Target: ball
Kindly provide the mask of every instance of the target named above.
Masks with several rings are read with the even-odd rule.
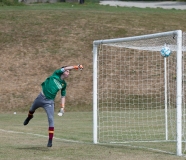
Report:
[[[166,46],[162,48],[160,52],[163,57],[167,57],[171,55],[172,52],[171,51],[169,47]]]
[[[58,116],[62,116],[64,114],[60,112],[59,111]]]

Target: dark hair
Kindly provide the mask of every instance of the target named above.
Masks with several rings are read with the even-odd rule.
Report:
[[[68,66],[63,66],[60,68],[64,68]]]
[[[68,66],[63,66],[60,68],[64,68]],[[64,73],[63,71],[62,75]]]

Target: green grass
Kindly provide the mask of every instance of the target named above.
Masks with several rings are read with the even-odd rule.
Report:
[[[92,139],[92,123],[91,114],[88,112],[81,112],[77,113],[73,112],[75,113],[67,113],[62,117],[57,116],[57,112],[55,115],[56,131],[55,136],[62,139],[82,141],[91,143]],[[28,126],[22,126],[23,122],[27,115],[27,113],[25,114],[19,113],[19,112],[15,115],[7,114],[1,115],[1,119],[5,120],[1,125],[7,126],[2,128],[6,129],[4,130],[9,130],[23,132],[28,132],[36,134],[42,134],[40,135],[48,136],[48,131],[47,133],[48,128],[48,124],[47,117],[42,109],[40,109],[40,112],[36,112],[35,115],[34,119],[30,122]],[[83,134],[87,135],[88,136],[83,136]],[[83,117],[83,122],[81,118],[81,117]]]
[[[92,142],[92,112],[78,112],[80,113],[73,112],[67,113],[62,117],[58,117],[55,112],[55,136],[52,148],[47,148],[46,146],[48,138],[48,133],[47,119],[45,113],[40,113],[36,112],[34,117],[27,126],[23,126],[22,124],[27,114],[18,112],[15,116],[13,113],[0,114],[0,135],[1,133],[0,139],[1,143],[0,150],[2,160],[11,160],[13,159],[18,160],[22,159],[33,160],[56,159],[62,159],[67,160],[71,159],[80,160],[84,159],[86,160],[93,159],[97,160],[106,159],[110,160],[113,159],[124,159],[128,160],[133,159],[154,160],[158,159],[173,160],[184,160],[184,157],[179,157],[165,153],[162,153],[158,151],[149,149],[149,144],[143,144],[143,147],[140,147],[139,143],[133,144],[133,147],[130,143],[119,145],[110,144],[104,145],[94,145]],[[151,147],[165,149],[167,144],[165,143],[151,143]]]

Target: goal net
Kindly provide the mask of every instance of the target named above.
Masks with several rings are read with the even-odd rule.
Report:
[[[184,53],[186,49],[184,45],[185,39],[184,40],[185,34],[180,31],[175,31],[146,35],[133,37],[105,40],[94,41],[93,55],[93,105],[94,111],[93,115],[94,119],[93,130],[93,139],[94,143],[99,143],[120,144],[135,147],[139,147],[161,151],[175,154],[182,155],[186,146],[181,144],[185,141],[185,116],[184,87],[185,80],[184,69]],[[172,53],[169,57],[165,58],[161,56],[160,51],[164,45],[168,46],[171,49]]]

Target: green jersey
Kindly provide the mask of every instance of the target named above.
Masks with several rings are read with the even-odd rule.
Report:
[[[44,94],[47,99],[51,99],[54,100],[56,96],[58,91],[61,90],[61,96],[66,96],[66,87],[67,85],[64,79],[63,81],[61,78],[62,73],[63,75],[64,70],[62,69],[57,69],[59,70],[55,70],[53,74],[46,79],[41,85],[42,86],[42,90]]]

